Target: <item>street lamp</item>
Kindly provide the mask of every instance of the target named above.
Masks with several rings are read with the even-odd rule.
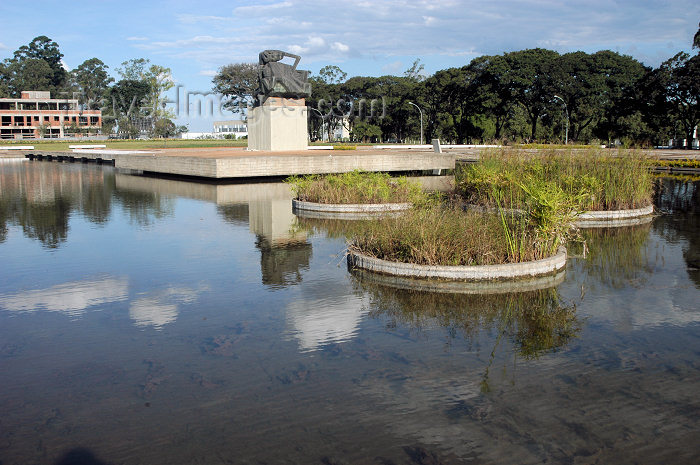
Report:
[[[418,110],[420,114],[420,144],[423,145],[423,115],[422,111],[419,106],[412,102],[408,102],[408,104],[415,106]]]
[[[566,103],[563,98],[557,95],[554,95],[554,98],[558,99],[564,104],[566,115],[566,127],[565,144],[568,145],[568,140],[569,120],[568,107]]]

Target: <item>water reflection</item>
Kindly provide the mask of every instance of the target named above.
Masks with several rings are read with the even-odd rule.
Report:
[[[72,317],[78,317],[82,315],[90,308],[110,303],[122,301],[128,299],[128,282],[127,278],[111,277],[105,277],[80,281],[67,282],[44,289],[29,290],[11,294],[0,295],[0,307],[8,311],[17,312],[33,312],[41,310],[64,313]]]
[[[287,304],[285,315],[293,338],[297,340],[301,351],[315,350],[327,344],[347,342],[355,336],[358,331],[360,323],[368,311],[361,298],[347,298],[347,296],[329,296],[324,292],[325,296],[316,299],[304,297],[292,301]]]
[[[523,292],[492,294],[460,294],[417,291],[383,286],[363,278],[364,274],[353,274],[358,291],[368,294],[370,302],[370,317],[385,319],[388,328],[404,326],[420,332],[431,329],[444,329],[448,337],[448,345],[457,338],[464,338],[470,346],[477,343],[480,335],[495,331],[497,335],[491,354],[491,362],[502,339],[509,340],[518,354],[525,359],[535,359],[564,347],[581,332],[582,322],[578,316],[574,305],[563,305],[555,288]],[[482,389],[489,391],[489,363],[482,381]]]
[[[648,255],[648,244],[651,228],[651,224],[611,228],[593,228],[580,231],[582,242],[574,242],[567,245],[571,256],[579,261],[582,269],[587,276],[585,284],[611,286],[618,289],[625,287],[634,282],[639,285],[643,285],[654,270]]]
[[[700,289],[700,232],[700,181],[685,181],[681,182],[672,178],[660,178],[655,201],[658,208],[663,213],[663,220],[655,222],[655,231],[660,235],[670,241],[683,243],[683,257],[686,263],[688,274],[696,286]]]
[[[140,296],[131,302],[129,310],[130,317],[134,322],[136,326],[143,327],[151,326],[155,329],[160,330],[164,326],[175,321],[178,317],[180,304],[190,304],[196,302],[200,293],[209,289],[207,286],[203,285],[196,289],[185,287],[174,287],[170,286],[164,289],[152,291],[144,294]]]
[[[102,225],[107,223],[111,215],[113,201],[121,206],[135,224],[147,225],[158,219],[172,215],[173,199],[164,198],[156,193],[135,194],[117,189],[114,171],[109,167],[40,162],[8,163],[0,161],[0,242],[6,241],[9,225],[19,225],[26,237],[38,240],[46,247],[56,249],[67,241],[71,214],[78,213],[93,224]]]

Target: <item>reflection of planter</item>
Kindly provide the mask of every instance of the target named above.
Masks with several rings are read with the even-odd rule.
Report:
[[[590,211],[578,215],[574,224],[576,226],[582,228],[615,227],[628,226],[642,224],[652,221],[653,205],[637,209],[604,211]]]
[[[421,265],[383,260],[364,255],[356,251],[350,250],[347,258],[349,266],[375,272],[398,276],[416,278],[436,278],[457,281],[473,281],[518,279],[545,275],[553,273],[564,268],[566,264],[567,254],[565,247],[561,247],[554,256],[539,260],[519,263],[494,265],[470,266],[455,266]]]
[[[294,213],[300,216],[312,218],[364,219],[373,218],[407,210],[413,206],[409,203],[362,204],[329,204],[301,201],[293,199],[292,205]]]
[[[531,291],[550,288],[561,284],[564,280],[566,272],[562,270],[554,275],[548,275],[509,281],[480,281],[468,282],[464,281],[430,280],[383,274],[357,268],[351,271],[356,278],[362,283],[377,284],[399,289],[406,289],[429,292],[463,294],[498,294]]]

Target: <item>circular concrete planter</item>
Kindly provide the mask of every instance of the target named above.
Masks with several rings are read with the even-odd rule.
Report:
[[[566,273],[563,269],[555,274],[507,281],[503,280],[495,281],[454,281],[435,279],[422,279],[377,273],[358,268],[351,270],[352,274],[362,283],[375,284],[400,289],[429,292],[463,294],[497,294],[532,291],[554,287],[560,284],[564,281]]]
[[[554,256],[535,261],[511,264],[472,266],[455,266],[421,265],[383,260],[367,256],[356,251],[350,250],[347,257],[349,267],[397,276],[416,278],[436,278],[457,281],[477,281],[518,279],[552,274],[566,266],[567,250],[562,246]]]
[[[301,201],[293,199],[292,204],[294,213],[300,216],[312,218],[362,219],[368,219],[404,211],[411,208],[413,204],[407,203],[364,204],[329,204]]]
[[[653,204],[649,206],[637,209],[602,211],[591,211],[582,213],[578,215],[573,225],[582,228],[613,227],[617,227],[634,225],[647,223],[653,220]]]

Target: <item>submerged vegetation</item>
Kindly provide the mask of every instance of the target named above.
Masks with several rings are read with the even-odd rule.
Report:
[[[410,181],[405,177],[393,177],[385,173],[363,172],[358,170],[346,173],[334,174],[322,176],[318,175],[298,176],[289,177],[286,181],[291,185],[294,196],[299,200],[311,202],[331,204],[368,204],[421,202],[424,197],[423,191],[418,183]]]
[[[564,203],[576,211],[618,210],[640,208],[651,204],[653,192],[653,177],[649,170],[646,158],[639,152],[607,151],[603,149],[575,150],[545,150],[534,152],[525,150],[500,149],[483,151],[479,162],[463,167],[457,174],[458,189],[467,202],[484,206],[523,209],[532,211],[533,205],[542,207],[554,203]]]

